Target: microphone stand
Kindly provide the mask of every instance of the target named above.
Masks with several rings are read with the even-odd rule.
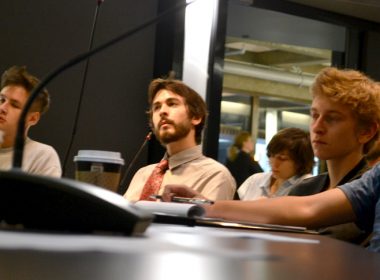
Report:
[[[76,133],[77,129],[80,112],[82,101],[87,80],[87,76],[89,65],[89,58],[87,58],[83,75],[82,84],[79,97],[78,103],[74,119],[74,123],[70,140],[68,147],[65,154],[62,169],[62,177],[64,177],[69,154],[70,154]],[[97,2],[92,28],[90,35],[90,40],[88,50],[90,52],[93,47],[94,36],[96,28],[98,16],[100,7],[104,0],[97,0]]]
[[[119,188],[117,189],[121,190],[126,184],[127,178],[131,170],[140,154],[147,143],[151,138],[152,134],[152,132],[149,132],[146,136],[144,141],[128,166],[121,181],[120,180]]]
[[[91,50],[81,54],[71,59],[54,70],[43,79],[41,81],[37,87],[32,91],[20,115],[15,142],[12,166],[13,169],[21,169],[23,156],[25,139],[24,135],[25,127],[25,119],[28,112],[31,106],[41,90],[54,78],[62,72],[67,69],[81,62],[91,56],[101,51],[106,49],[111,46],[128,37],[133,35],[143,29],[162,20],[168,15],[174,13],[183,9],[188,5],[196,1],[191,2],[178,4],[162,13],[156,17],[152,19],[148,20],[144,23],[126,32]]]

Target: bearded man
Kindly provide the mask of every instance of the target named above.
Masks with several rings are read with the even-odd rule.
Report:
[[[224,200],[232,199],[236,188],[236,183],[226,167],[220,163],[203,155],[201,146],[202,132],[206,121],[207,113],[206,104],[200,95],[181,81],[176,80],[154,79],[149,86],[148,93],[150,125],[156,137],[166,149],[163,160],[159,163],[146,166],[138,170],[134,176],[124,196],[128,201],[151,200],[151,194],[161,194],[166,185],[185,185],[199,192],[203,195],[213,200]]]

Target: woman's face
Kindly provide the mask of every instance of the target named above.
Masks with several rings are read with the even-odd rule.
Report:
[[[275,179],[279,179],[286,180],[296,175],[296,165],[289,155],[288,151],[283,151],[283,152],[273,155],[272,154],[269,158],[270,167],[271,165],[272,174]]]
[[[252,138],[250,137],[248,138],[243,142],[242,149],[243,150],[248,153],[252,153],[254,150],[253,141],[252,143]]]

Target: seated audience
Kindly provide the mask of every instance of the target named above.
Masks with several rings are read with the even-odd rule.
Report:
[[[1,79],[0,106],[0,130],[3,135],[0,145],[0,170],[9,170],[12,166],[13,152],[18,123],[21,112],[31,93],[35,89],[39,83],[38,79],[27,72],[26,67],[13,66],[4,72]],[[39,93],[26,117],[24,136],[26,137],[24,149],[24,153],[22,165],[22,170],[26,172],[38,175],[43,175],[57,177],[61,177],[61,165],[58,155],[53,147],[33,140],[28,137],[29,128],[37,124],[44,113],[48,110],[50,101],[48,91],[45,89]]]
[[[314,157],[310,142],[310,138],[308,133],[298,128],[286,128],[279,131],[270,141],[267,147],[267,154],[271,168],[271,172],[265,173],[257,173],[249,177],[238,189],[238,193],[241,200],[250,200],[280,196],[286,195],[301,182],[306,178],[310,177],[314,161]]]
[[[263,170],[259,164],[254,158],[254,145],[250,133],[246,131],[241,131],[235,136],[233,144],[229,147],[228,152],[227,160],[225,165],[229,170],[235,179],[238,188],[247,178],[256,173],[263,172]],[[239,199],[236,191],[234,199]]]
[[[316,229],[322,228],[322,232],[330,232],[331,236],[361,244],[374,230],[370,248],[380,252],[380,165],[377,165],[362,178],[356,179],[364,172],[361,162],[364,155],[378,138],[380,121],[380,85],[359,72],[351,70],[338,70],[334,68],[328,68],[321,71],[312,87],[313,99],[311,109],[312,121],[310,126],[313,149],[316,156],[327,159],[329,173],[325,184],[316,183],[316,190],[310,192],[306,187],[301,190],[301,185],[306,184],[307,180],[314,181],[314,177],[306,180],[289,193],[305,195],[305,197],[290,196],[282,198],[277,198],[255,202],[251,201],[233,202],[223,201],[207,209],[207,214],[211,217],[293,225],[306,226]],[[167,187],[164,193],[165,200],[170,200],[171,196],[175,195],[192,197],[200,195],[192,190],[173,185]],[[345,183],[347,177],[351,178],[352,182]],[[349,222],[355,222],[355,228],[353,224],[344,225]],[[331,225],[339,226],[323,228]],[[346,83],[351,86],[346,89]]]
[[[124,196],[128,201],[147,200],[155,200],[150,196],[162,193],[164,185],[176,183],[186,185],[208,197],[213,200],[232,199],[236,188],[235,181],[226,167],[218,162],[203,155],[201,145],[201,138],[207,115],[206,104],[200,95],[181,81],[157,79],[150,82],[148,93],[150,125],[156,137],[167,150],[162,161],[158,164],[152,164],[142,168],[136,172]]]

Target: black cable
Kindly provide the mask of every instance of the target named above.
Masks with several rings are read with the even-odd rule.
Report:
[[[91,50],[81,54],[71,59],[54,70],[47,75],[31,93],[20,115],[15,142],[15,146],[14,150],[12,166],[13,169],[21,169],[24,149],[24,144],[25,140],[24,136],[25,124],[25,119],[28,112],[32,104],[39,93],[51,80],[57,76],[62,72],[67,69],[79,63],[89,57],[105,49],[130,36],[147,27],[160,21],[168,15],[183,9],[188,5],[195,2],[196,1],[185,3],[178,4],[172,8],[169,9],[154,18],[149,20],[133,29],[122,34],[113,39]]]
[[[140,154],[147,143],[151,138],[152,134],[152,132],[149,132],[146,136],[144,141],[142,145],[141,145],[139,149],[136,153],[132,160],[129,164],[119,185],[119,190],[125,187],[127,182],[128,176],[131,170]]]
[[[68,147],[65,154],[62,167],[62,177],[66,176],[65,175],[68,158],[71,151],[75,136],[77,131],[78,123],[84,92],[84,90],[86,86],[88,69],[89,67],[89,63],[90,59],[88,57],[85,64],[85,65],[80,93],[78,103],[75,114],[73,127]],[[105,1],[103,0],[97,0],[97,4],[96,6],[90,38],[88,49],[88,51],[91,51],[93,47],[94,36],[96,28],[98,16],[101,4]]]

